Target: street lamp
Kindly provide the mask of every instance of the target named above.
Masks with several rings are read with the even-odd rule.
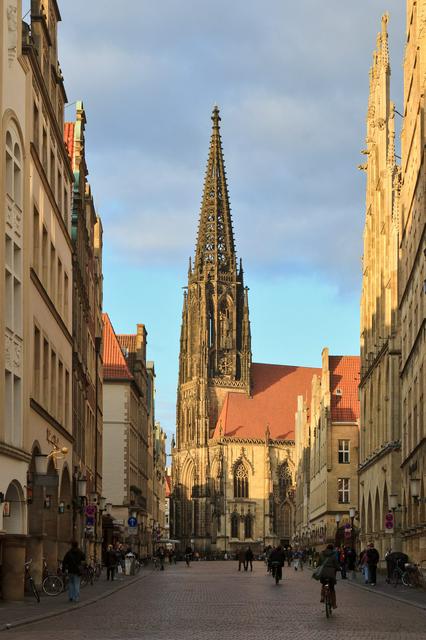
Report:
[[[351,548],[355,547],[354,546],[354,521],[356,513],[356,512],[355,508],[350,508],[349,511],[349,515],[351,523]]]
[[[339,513],[338,512],[335,516],[336,527],[335,542],[335,546],[338,546],[338,538],[339,524],[341,517]]]
[[[390,494],[389,497],[389,506],[392,511],[395,512],[398,507],[400,506],[398,500],[398,494]]]

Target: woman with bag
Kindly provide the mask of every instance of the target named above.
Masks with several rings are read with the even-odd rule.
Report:
[[[336,581],[336,573],[340,568],[340,564],[336,556],[333,544],[328,544],[326,548],[320,555],[319,561],[319,565],[315,571],[313,577],[320,580],[322,586],[321,589],[321,597],[320,602],[324,602],[324,585],[328,583],[330,591],[333,609],[337,608],[335,587]]]

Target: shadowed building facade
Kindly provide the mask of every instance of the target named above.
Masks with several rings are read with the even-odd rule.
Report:
[[[177,400],[177,438],[173,453],[173,494],[171,504],[171,534],[185,545],[191,543],[200,551],[227,551],[248,543],[262,547],[264,543],[289,542],[293,533],[294,435],[294,418],[298,395],[307,395],[315,369],[252,363],[248,295],[241,261],[237,263],[221,139],[219,110],[215,106],[212,117],[213,126],[202,201],[194,265],[190,260],[187,290],[184,295],[180,344],[179,377]]]
[[[373,539],[382,557],[389,546],[395,549],[401,544],[394,532],[386,532],[385,521],[390,505],[389,496],[399,492],[401,451],[400,406],[400,384],[399,379],[400,357],[397,279],[398,273],[398,228],[400,181],[400,168],[396,165],[395,148],[395,108],[390,99],[390,73],[387,26],[388,16],[384,14],[370,73],[370,90],[368,107],[365,156],[366,164],[361,167],[366,173],[366,215],[364,233],[363,271],[361,305],[361,367],[360,390],[361,415],[360,426],[360,464],[359,471],[360,491],[359,500],[362,543]]]

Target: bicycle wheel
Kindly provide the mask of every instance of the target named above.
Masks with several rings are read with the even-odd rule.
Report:
[[[391,581],[391,585],[392,583],[395,588],[400,581],[401,575],[401,574],[399,570],[397,569],[395,569],[392,574]]]
[[[60,594],[64,589],[64,584],[62,580],[59,576],[53,575],[48,575],[43,581],[42,586],[44,593],[49,596],[56,596]]]
[[[412,586],[410,574],[408,571],[404,571],[402,574],[401,579],[403,585],[407,587],[411,587]]]
[[[30,583],[30,587],[32,592],[38,603],[40,603],[40,596],[35,584],[32,578],[31,577],[29,581]]]
[[[328,590],[325,597],[325,606],[326,616],[327,618],[331,617],[332,613],[332,609],[331,596],[330,591]]]

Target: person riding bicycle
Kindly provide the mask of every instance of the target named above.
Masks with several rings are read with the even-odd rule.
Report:
[[[275,548],[273,549],[270,555],[270,561],[272,569],[272,574],[274,578],[278,571],[278,578],[281,579],[282,577],[282,569],[284,565],[286,556],[283,548],[282,548],[280,544]]]
[[[187,566],[189,567],[190,565],[190,560],[191,562],[193,552],[191,546],[188,545],[185,550],[185,561]]]
[[[320,602],[324,602],[325,592],[324,585],[328,583],[330,591],[332,604],[333,609],[337,608],[335,587],[336,581],[336,574],[337,570],[340,570],[340,564],[336,556],[333,544],[328,544],[327,546],[320,555],[319,563],[322,567],[320,576],[321,588],[321,597]]]

